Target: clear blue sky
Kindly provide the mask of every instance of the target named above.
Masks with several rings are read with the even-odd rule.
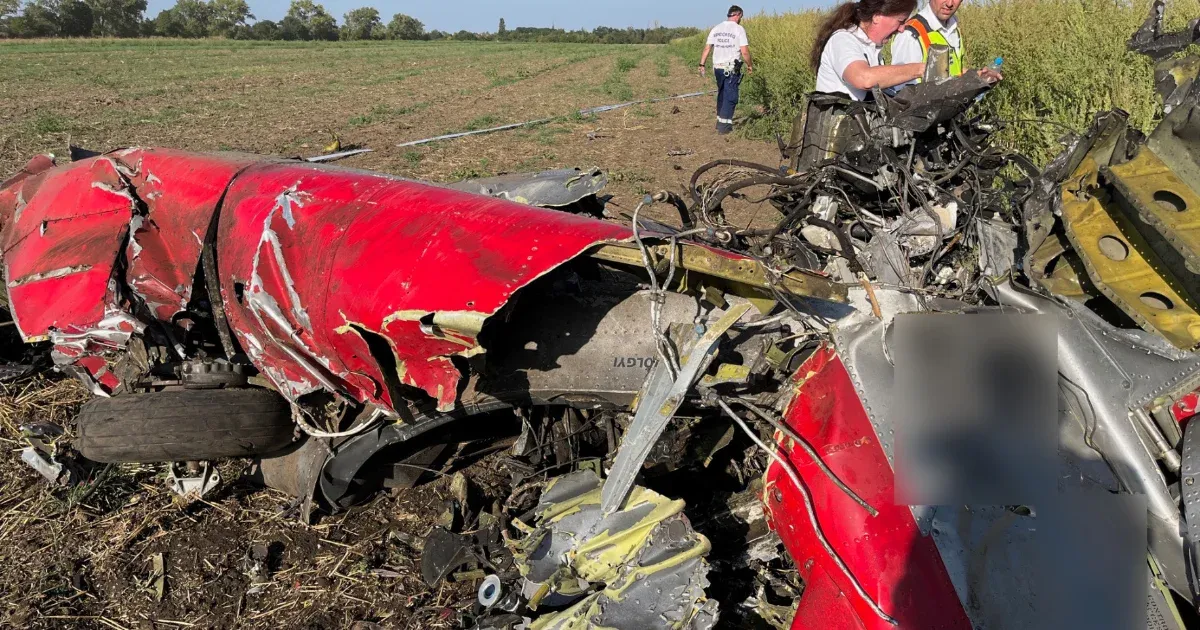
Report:
[[[602,0],[590,2],[562,0],[425,0],[420,2],[375,0],[317,0],[341,23],[343,14],[352,9],[363,6],[373,6],[379,9],[385,23],[396,13],[406,13],[422,21],[427,28],[453,32],[464,29],[477,32],[495,31],[501,17],[505,18],[508,27],[529,26],[591,29],[597,26],[628,27],[648,27],[657,22],[665,26],[709,26],[723,20],[731,0]],[[761,12],[782,12],[810,6],[832,4],[832,0],[804,0],[789,2],[769,0],[757,4],[735,0],[750,14]],[[253,14],[260,19],[280,20],[286,13],[291,0],[248,0]],[[148,17],[154,18],[161,10],[174,6],[175,0],[149,0]]]

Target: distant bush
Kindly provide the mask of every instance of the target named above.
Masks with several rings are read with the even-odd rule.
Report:
[[[1140,128],[1150,129],[1159,105],[1153,86],[1153,64],[1148,58],[1127,51],[1125,42],[1147,17],[1151,0],[991,0],[964,4],[960,12],[968,66],[979,68],[1002,56],[1005,81],[979,105],[980,111],[1010,121],[1049,121],[1054,124],[1015,122],[1002,134],[1002,141],[1042,161],[1057,153],[1063,126],[1079,131],[1086,128],[1095,112],[1115,108],[1125,109]],[[756,72],[744,80],[745,103],[766,108],[761,131],[785,132],[801,108],[804,95],[814,89],[815,75],[807,61],[816,28],[826,14],[817,10],[777,15],[759,15],[745,21]],[[1200,13],[1200,0],[1175,0],[1168,4],[1168,28],[1178,28]],[[689,60],[698,59],[705,38],[701,35],[672,42],[672,49]]]
[[[403,40],[418,40],[426,37],[425,28],[424,24],[419,20],[410,16],[398,13],[394,15],[392,20],[387,27],[387,34],[390,39]]]
[[[352,41],[359,40],[381,40],[387,37],[388,32],[383,24],[378,10],[372,7],[362,7],[347,12],[343,17],[344,22],[339,31],[339,39]]]

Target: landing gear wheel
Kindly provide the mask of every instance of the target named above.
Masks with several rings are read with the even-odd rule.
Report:
[[[188,390],[155,392],[94,399],[84,405],[77,417],[78,438],[75,445],[85,458],[102,463],[142,463],[196,461],[264,455],[283,450],[292,443],[295,431],[289,403],[276,393],[265,389],[220,389],[216,390]]]

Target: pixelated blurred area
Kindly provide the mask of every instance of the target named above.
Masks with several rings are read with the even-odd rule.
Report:
[[[895,361],[898,413],[896,427],[896,502],[901,505],[1024,505],[1041,503],[1055,491],[1057,416],[1056,326],[1052,318],[1034,315],[978,314],[968,315],[946,314],[938,315],[898,315],[888,342]]]

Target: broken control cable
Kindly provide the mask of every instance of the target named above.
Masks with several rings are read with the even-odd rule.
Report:
[[[739,397],[733,400],[750,411],[755,415],[767,422],[794,442],[801,446],[819,468],[841,491],[858,504],[873,517],[878,516],[878,511],[846,484],[833,472],[809,443],[796,432],[786,425],[749,401]]]
[[[781,465],[802,496],[810,524],[820,543],[841,571],[851,583],[856,593],[865,600],[875,614],[891,625],[898,626],[898,621],[886,613],[874,599],[870,597],[857,579],[830,543],[819,524],[810,492],[793,466],[778,453],[778,449],[771,449],[762,440],[745,422],[739,415],[730,408],[723,398],[717,397],[716,401],[719,406],[747,435],[757,446],[765,451],[770,458]]]

